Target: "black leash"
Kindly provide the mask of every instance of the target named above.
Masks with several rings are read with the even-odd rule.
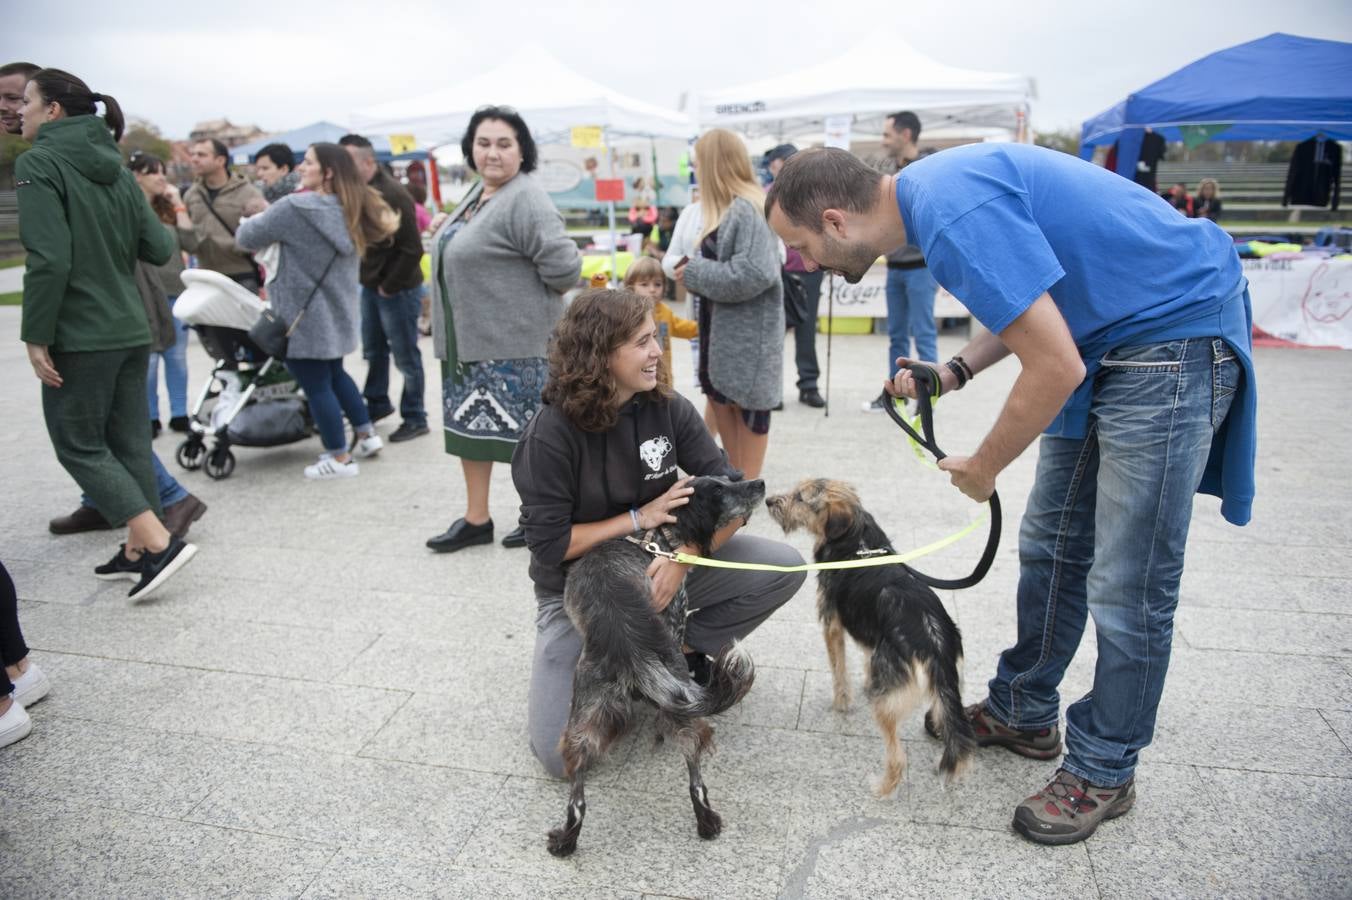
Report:
[[[936,461],[944,459],[947,455],[938,445],[934,436],[932,400],[939,394],[939,380],[935,370],[924,364],[911,364],[908,368],[916,382],[917,404],[924,435],[917,434],[897,411],[894,403],[889,400],[883,404],[885,412],[903,431],[935,457]],[[980,559],[971,574],[962,578],[949,580],[936,578],[912,569],[917,578],[934,588],[955,590],[971,587],[980,582],[988,572],[997,552],[1002,522],[1001,507],[997,491],[989,497],[990,523],[987,542]]]

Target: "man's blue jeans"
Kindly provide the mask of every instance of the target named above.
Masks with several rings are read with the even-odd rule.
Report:
[[[1060,681],[1080,642],[1088,614],[1093,614],[1098,652],[1093,691],[1067,708],[1065,769],[1102,787],[1118,787],[1133,777],[1139,751],[1151,742],[1171,650],[1173,621],[1195,493],[1207,461],[1214,433],[1226,416],[1241,374],[1232,350],[1218,338],[1201,338],[1113,350],[1095,379],[1088,431],[1083,440],[1043,436],[1035,481],[1021,525],[1017,644],[1002,653],[986,703],[994,717],[1019,730],[1052,727],[1058,722]]]
[[[163,358],[165,386],[167,390],[171,417],[187,417],[187,383],[188,377],[186,357],[189,334],[189,327],[174,316],[173,320],[176,339],[176,343],[161,353],[150,353],[147,380],[147,395],[151,420],[159,420],[158,375],[159,361]],[[177,297],[169,297],[171,309]]]
[[[934,317],[934,301],[937,285],[927,266],[911,269],[888,268],[885,287],[888,313],[889,357],[887,363],[887,377],[891,377],[896,371],[896,358],[903,357],[937,363],[937,329]],[[912,338],[915,344],[915,354],[909,352]]]
[[[424,400],[424,370],[418,343],[417,321],[421,311],[422,287],[418,286],[386,297],[380,296],[375,289],[362,287],[361,301],[363,356],[368,362],[368,373],[362,393],[373,418],[393,408],[389,396],[389,365],[391,354],[403,378],[403,387],[399,410],[403,421],[419,426],[427,426],[427,417]]]
[[[166,508],[185,499],[188,495],[188,491],[169,473],[160,460],[157,454],[152,450],[151,457],[162,509]],[[82,493],[80,500],[82,506],[94,509],[94,503],[88,495]]]

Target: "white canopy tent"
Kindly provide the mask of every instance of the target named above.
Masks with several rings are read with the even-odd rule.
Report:
[[[412,134],[423,145],[458,143],[475,109],[490,104],[512,106],[524,117],[537,143],[566,142],[574,126],[603,126],[608,137],[674,138],[687,139],[695,134],[694,124],[683,114],[624,95],[573,71],[542,46],[527,43],[495,68],[469,79],[417,97],[403,98],[352,113],[353,126],[363,134]]]
[[[907,109],[919,115],[925,136],[996,138],[1019,138],[1026,130],[1029,102],[1036,97],[1035,84],[1028,76],[957,68],[930,59],[894,35],[874,33],[838,57],[781,76],[702,93],[696,99],[694,114],[701,128],[720,126],[741,132],[751,138],[768,137],[781,141],[822,133],[829,117],[850,116],[853,134],[879,135],[885,115]]]

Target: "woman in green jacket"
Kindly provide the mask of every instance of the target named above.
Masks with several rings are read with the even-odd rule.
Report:
[[[45,422],[59,461],[113,526],[127,525],[127,541],[109,563],[94,569],[98,578],[135,580],[130,596],[141,600],[153,594],[196,553],[196,547],[172,536],[161,523],[158,493],[151,461],[146,384],[150,328],[134,275],[138,258],[159,266],[168,260],[174,247],[129,170],[124,168],[115,141],[121,137],[125,121],[115,99],[92,92],[83,81],[61,70],[45,69],[33,75],[25,87],[21,134],[34,145],[15,165],[21,240],[27,254],[20,333],[41,388]],[[95,115],[96,103],[104,103],[106,114],[102,120]]]

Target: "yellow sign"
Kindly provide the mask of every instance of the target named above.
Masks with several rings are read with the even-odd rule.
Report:
[[[416,151],[417,147],[414,135],[408,134],[395,134],[389,136],[391,153],[396,156]]]
[[[598,149],[603,147],[602,138],[602,128],[598,126],[576,126],[571,129],[571,143],[574,148],[594,148]]]

